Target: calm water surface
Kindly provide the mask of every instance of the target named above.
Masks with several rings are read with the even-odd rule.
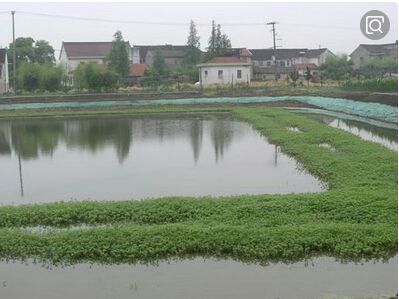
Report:
[[[388,148],[393,150],[398,151],[398,130],[396,129],[379,127],[364,122],[353,120],[344,119],[326,115],[320,114],[310,114],[306,113],[307,116],[336,128],[338,128],[356,135],[366,140],[375,142],[383,145]]]
[[[279,148],[267,142],[266,138],[246,123],[224,118],[206,120],[193,116],[186,118],[167,117],[157,118],[109,117],[94,118],[0,121],[0,204],[17,204],[89,199],[102,200],[117,200],[180,195],[194,196],[306,192],[317,192],[322,190],[322,184],[314,177],[299,169],[295,160],[281,153]]]
[[[112,265],[108,266],[81,264],[62,268],[55,267],[47,268],[30,262],[26,264],[0,262],[0,298],[5,299],[25,298],[36,299],[61,299],[78,298],[93,299],[124,298],[207,299],[217,298],[236,299],[248,298],[255,299],[294,299],[333,298],[331,295],[355,298],[376,298],[385,295],[395,295],[397,291],[397,256],[386,262],[365,262],[361,264],[349,263],[343,265],[332,258],[322,257],[307,263],[301,262],[289,265],[279,263],[266,266],[244,264],[229,260],[197,259],[160,263],[156,266],[134,265]]]

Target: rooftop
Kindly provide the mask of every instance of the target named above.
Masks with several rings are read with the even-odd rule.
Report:
[[[104,58],[108,55],[111,50],[112,46],[112,42],[63,42],[63,46],[67,55],[69,58],[92,57],[97,57]],[[129,42],[125,42],[126,46],[130,48]]]
[[[141,77],[143,76],[145,71],[149,66],[146,64],[132,64],[130,67],[130,76],[137,77]]]

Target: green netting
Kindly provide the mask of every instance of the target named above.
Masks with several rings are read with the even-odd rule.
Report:
[[[72,102],[38,103],[4,104],[0,105],[0,110],[40,109],[71,108],[96,108],[114,106],[122,106],[167,105],[213,104],[240,104],[261,103],[281,101],[290,101],[294,100],[300,102],[316,106],[327,110],[341,112],[349,114],[391,122],[397,123],[398,117],[398,113],[397,108],[391,106],[378,103],[368,103],[339,98],[334,98],[311,96],[278,96],[276,97],[230,97],[208,98],[163,99],[149,100],[113,101]]]

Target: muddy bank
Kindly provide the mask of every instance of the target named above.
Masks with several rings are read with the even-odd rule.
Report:
[[[192,91],[170,92],[116,93],[77,94],[73,95],[66,94],[54,95],[17,96],[6,96],[0,97],[0,104],[33,103],[72,102],[108,101],[145,100],[168,99],[199,98],[232,97],[287,96],[287,95],[298,96],[302,95],[330,97],[336,97],[364,102],[380,103],[396,107],[398,106],[398,95],[395,93],[356,92],[351,92],[339,90],[324,89],[316,90],[313,89],[309,90],[297,88],[288,90],[284,89],[258,90],[214,90]]]

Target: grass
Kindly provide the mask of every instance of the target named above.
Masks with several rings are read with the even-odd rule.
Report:
[[[279,260],[292,261],[317,255],[325,255],[354,260],[365,258],[387,258],[397,253],[397,153],[377,144],[362,140],[355,136],[304,117],[280,109],[261,107],[230,107],[220,108],[198,107],[156,108],[128,109],[122,113],[133,113],[200,112],[207,116],[216,113],[229,113],[250,123],[273,143],[279,145],[285,153],[294,157],[311,173],[328,183],[328,191],[314,194],[262,195],[252,195],[214,198],[210,197],[199,198],[175,197],[141,201],[75,202],[64,202],[50,204],[0,207],[0,258],[18,258],[33,257],[51,261],[72,263],[85,261],[106,263],[143,262],[168,258],[200,255],[205,256],[230,257],[241,260],[263,262]],[[96,115],[122,112],[123,111],[107,111],[17,112],[1,115],[1,117],[19,117]],[[23,227],[38,226],[67,227],[73,225],[92,225],[97,227],[86,229],[54,231],[39,234],[26,231]],[[328,144],[335,148],[335,153],[318,145]],[[302,133],[289,131],[286,127],[298,127]]]

